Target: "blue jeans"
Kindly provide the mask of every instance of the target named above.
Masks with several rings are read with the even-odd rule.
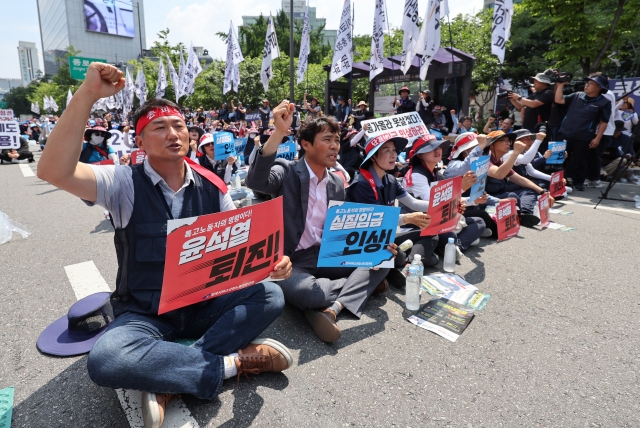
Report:
[[[87,364],[89,376],[96,384],[106,387],[130,389],[162,393],[182,393],[191,394],[199,398],[211,400],[219,394],[224,378],[224,366],[223,357],[242,349],[264,331],[281,313],[284,307],[284,296],[279,286],[270,282],[265,282],[160,316],[152,316],[126,312],[115,319],[106,332],[96,343],[90,353]],[[192,346],[186,346],[172,342],[181,338],[198,339]]]

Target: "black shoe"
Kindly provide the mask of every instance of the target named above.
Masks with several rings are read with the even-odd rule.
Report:
[[[578,184],[580,185],[575,185],[573,188],[578,191],[584,191],[585,189],[584,185],[582,184]]]
[[[386,278],[388,283],[399,289],[404,289],[406,286],[406,277],[401,269],[391,268]]]
[[[526,213],[524,213],[520,215],[520,222],[521,226],[526,227],[532,227],[540,223],[540,218],[532,214]]]
[[[35,160],[33,157],[28,159],[28,163],[32,163],[36,161]]]

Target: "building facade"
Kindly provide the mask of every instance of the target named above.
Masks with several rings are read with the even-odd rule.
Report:
[[[67,47],[71,46],[80,52],[79,56],[91,58],[104,59],[110,63],[125,62],[139,57],[146,45],[146,36],[144,24],[144,7],[143,0],[115,0],[111,2],[100,0],[37,0],[43,52],[44,73],[51,75],[59,71],[59,61],[64,61]]]
[[[326,25],[326,18],[317,18],[316,13],[316,7],[309,7],[309,22],[311,30],[315,30]],[[293,0],[293,15],[295,20],[303,20],[306,9],[306,0]],[[324,42],[333,48],[335,44],[337,36],[337,30],[328,30],[325,28],[322,32]],[[254,24],[260,16],[242,16],[242,26],[247,25]],[[282,0],[281,8],[289,17],[290,7],[290,0]]]
[[[44,74],[40,68],[37,48],[35,43],[29,42],[19,41],[18,50],[22,86],[27,86],[32,80],[36,79],[39,73]]]

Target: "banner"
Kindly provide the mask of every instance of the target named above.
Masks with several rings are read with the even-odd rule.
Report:
[[[236,156],[244,155],[244,151],[246,147],[248,139],[247,137],[243,138],[236,138],[235,141],[235,146]]]
[[[460,218],[459,207],[462,190],[462,176],[458,176],[450,179],[436,182],[431,187],[429,203],[429,208],[427,212],[431,217],[431,221],[429,227],[421,231],[421,236],[432,236],[452,231],[456,228]]]
[[[183,94],[182,91],[182,84],[184,77],[185,70],[185,66],[182,48],[180,48],[180,57],[178,71],[178,86],[176,91],[177,97],[178,100]]]
[[[139,100],[141,105],[145,103],[147,98],[148,92],[146,80],[141,66],[140,68],[139,66],[135,83],[135,93]]]
[[[180,95],[190,96],[193,92],[196,78],[202,70],[198,57],[193,48],[193,44],[191,43],[188,54],[187,61],[184,65],[181,72],[180,89]]]
[[[514,199],[511,199],[500,202],[496,207],[496,220],[498,235],[498,241],[502,241],[517,235],[520,228],[519,218],[517,212],[516,203]]]
[[[417,112],[411,112],[392,116],[362,121],[362,125],[369,124],[365,134],[367,140],[367,144],[374,144],[374,147],[392,138],[399,137],[408,139],[429,133],[421,118]]]
[[[308,14],[308,4],[307,4],[303,22],[303,24],[301,40],[298,65],[297,72],[297,83],[300,84],[304,79],[308,64],[308,56],[310,52],[310,26]]]
[[[227,55],[224,80],[223,89],[223,94],[226,94],[230,90],[237,92],[240,81],[239,68],[238,64],[244,60],[234,27],[231,20],[229,31],[227,37]]]
[[[247,113],[245,116],[245,121],[248,122],[260,120],[260,113],[258,112],[256,113]]]
[[[404,12],[403,16],[402,27],[404,33],[403,40],[403,48],[401,69],[405,76],[411,65],[415,56],[415,46],[420,34],[418,0],[405,0]]]
[[[166,75],[162,59],[162,57],[159,57],[158,74],[157,83],[155,93],[155,98],[163,98],[165,93],[166,87],[168,86],[167,82]]]
[[[506,44],[510,36],[511,19],[513,14],[513,4],[512,0],[495,0],[494,7],[492,30],[491,50],[493,54],[497,56],[501,64],[504,63],[504,57],[506,48]]]
[[[12,109],[0,109],[0,121],[4,122],[9,121],[11,122],[14,121],[14,113]]]
[[[276,159],[281,158],[291,161],[294,161],[295,157],[296,157],[297,151],[296,143],[291,140],[289,142],[285,143],[279,145],[277,149]]]
[[[213,134],[214,140],[214,160],[220,161],[221,160],[226,160],[230,156],[235,156],[236,154],[235,143],[234,138],[234,134],[229,132],[217,132]]]
[[[0,121],[0,150],[11,149],[16,149],[16,150],[20,148],[20,134],[19,123],[15,121],[11,120],[12,121]]]
[[[556,198],[563,195],[566,191],[566,187],[564,183],[564,171],[559,171],[552,174],[550,180],[550,193],[553,198]]]
[[[565,159],[566,143],[565,141],[560,141],[556,142],[548,142],[548,150],[552,151],[553,154],[546,160],[546,165],[556,165],[563,164]]]
[[[169,74],[172,84],[176,98],[176,103],[178,102],[179,98],[179,75],[177,74],[175,69],[168,55],[166,55],[166,58],[169,70]]]
[[[540,225],[542,229],[547,228],[550,222],[549,217],[549,193],[544,193],[538,197],[538,203],[539,215],[540,221]]]
[[[261,81],[266,93],[268,90],[269,82],[271,79],[273,74],[272,67],[272,61],[280,56],[280,53],[275,28],[272,16],[270,16],[267,25],[267,29],[264,47],[261,71]]]
[[[384,32],[388,30],[385,0],[375,0],[374,22],[372,35],[370,63],[370,81],[374,79],[379,74],[383,72],[384,68]]]
[[[125,86],[123,90],[123,112],[122,116],[127,118],[128,113],[133,110],[134,100],[134,95],[135,87],[131,76],[127,67],[125,75]]]
[[[317,267],[355,267],[370,268],[374,267],[387,268],[394,268],[394,255],[385,247],[394,242],[400,212],[400,208],[387,206],[362,204],[331,200],[329,205],[324,226]]]
[[[167,239],[164,275],[158,315],[163,313],[245,288],[268,279],[270,273],[283,255],[284,240],[282,196],[270,201],[235,210],[212,214],[168,221],[167,226]]]
[[[420,63],[420,79],[425,80],[429,66],[433,58],[440,48],[441,34],[441,16],[445,16],[449,14],[447,0],[429,0],[427,9],[425,13],[421,30],[415,48],[415,52],[422,55]]]
[[[36,104],[32,104],[31,111],[36,114],[39,115],[40,115],[40,111],[39,102],[34,103]]]
[[[144,161],[146,157],[146,152],[143,150],[138,149],[132,151],[130,157],[131,155],[130,161],[131,165],[135,165],[142,164]]]
[[[471,187],[469,199],[467,205],[475,205],[474,201],[479,198],[484,194],[486,185],[490,160],[490,156],[483,156],[476,159],[471,162],[471,171],[475,173],[478,179],[478,181]]]
[[[68,107],[73,95],[70,88],[69,88],[66,100],[66,107]]]
[[[344,3],[339,28],[333,55],[330,76],[330,80],[334,81],[340,77],[352,72],[353,55],[352,48],[352,33],[351,10],[351,5],[350,0],[344,0]]]

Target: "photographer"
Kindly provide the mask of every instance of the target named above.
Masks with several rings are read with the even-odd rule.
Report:
[[[555,95],[555,103],[560,104],[567,104],[568,108],[566,116],[560,128],[560,134],[567,140],[568,168],[569,174],[573,180],[574,186],[578,191],[583,191],[585,186],[585,178],[589,179],[587,183],[591,188],[599,179],[599,170],[596,176],[594,167],[598,162],[597,148],[603,136],[608,124],[612,109],[611,102],[602,95],[608,91],[608,79],[600,73],[595,73],[586,78],[585,88],[584,92],[577,92],[567,95],[562,95],[562,89],[567,82],[558,82],[559,88]]]
[[[549,76],[543,73],[539,73],[532,77],[535,92],[527,98],[524,98],[518,94],[513,92],[507,96],[518,110],[527,107],[524,111],[522,122],[522,128],[527,129],[531,132],[535,132],[535,127],[538,122],[546,122],[549,118],[554,97],[554,93],[550,86],[553,84]]]

